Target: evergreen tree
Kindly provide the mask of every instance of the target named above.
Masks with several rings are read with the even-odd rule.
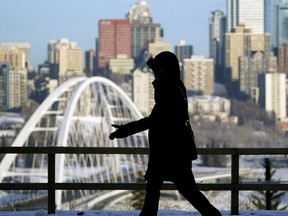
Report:
[[[268,190],[266,191],[258,191],[255,193],[251,195],[252,204],[259,210],[263,209],[270,210],[283,210],[288,208],[288,205],[284,205],[281,209],[279,206],[280,206],[282,197],[288,192],[286,191],[280,191]],[[265,180],[268,182],[272,182],[276,183],[278,181],[273,181],[271,177],[275,174],[276,170],[275,168],[271,169],[271,163],[270,159],[266,158],[265,160],[264,158],[264,166],[266,170],[265,175]]]

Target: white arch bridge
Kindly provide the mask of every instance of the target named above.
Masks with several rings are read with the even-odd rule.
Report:
[[[123,124],[143,117],[134,104],[121,88],[108,79],[101,77],[77,77],[67,81],[61,85],[51,94],[46,99],[38,108],[24,126],[15,139],[12,145],[17,147],[26,146],[44,147],[49,146],[82,147],[148,147],[147,134],[144,132],[122,139],[109,140],[108,135],[114,130],[110,124]],[[147,161],[147,155],[122,155],[58,154],[56,157],[56,182],[60,183],[67,182],[97,182],[101,183],[118,182],[134,182],[139,172],[144,170],[144,166]],[[28,183],[41,182],[47,182],[47,155],[27,155],[7,154],[3,158],[0,164],[0,182],[24,182]],[[62,204],[75,196],[78,198],[89,196],[94,191],[80,191],[71,193],[66,191],[56,191],[56,204],[58,207]]]

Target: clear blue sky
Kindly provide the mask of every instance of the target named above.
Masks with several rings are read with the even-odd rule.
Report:
[[[79,47],[85,51],[91,49],[95,49],[95,38],[98,37],[98,19],[124,19],[126,14],[134,3],[141,1],[139,0],[1,0],[0,27],[0,42],[31,42],[31,59],[33,67],[43,63],[47,57],[47,45],[50,40],[57,40],[64,37],[77,42]],[[208,56],[208,21],[211,11],[219,9],[226,13],[226,0],[146,0],[150,7],[154,23],[160,23],[164,30],[165,41],[173,45],[177,45],[180,39],[184,39],[189,44],[194,45],[195,54],[204,55]]]

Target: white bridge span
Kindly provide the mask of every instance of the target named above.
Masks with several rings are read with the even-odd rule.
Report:
[[[51,94],[46,99],[38,108],[27,122],[13,142],[12,146],[30,146],[43,147],[47,146],[84,147],[148,147],[147,134],[143,132],[136,135],[119,140],[109,140],[108,135],[114,130],[111,126],[112,123],[121,124],[144,117],[123,90],[110,80],[102,77],[78,77],[69,80],[61,85]],[[144,155],[121,155],[59,154],[56,157],[56,182],[134,182],[139,171],[143,171],[148,157]],[[47,182],[47,171],[45,175],[42,170],[47,168],[47,155],[28,155],[6,154],[0,164],[0,182]],[[92,191],[82,191],[70,193],[66,191],[56,191],[56,204],[59,208],[63,202],[67,202],[72,196],[84,197],[94,192]]]

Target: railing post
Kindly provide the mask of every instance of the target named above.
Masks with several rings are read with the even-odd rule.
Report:
[[[48,189],[48,214],[55,214],[56,205],[55,204],[55,189],[51,188],[51,184],[52,186],[55,182],[55,153],[51,153],[49,154],[48,155],[48,182],[50,189]]]
[[[239,190],[237,187],[239,184],[239,155],[238,153],[234,153],[233,155],[232,153],[232,158],[231,173],[232,177],[231,178],[231,182],[234,189],[231,190],[231,215],[239,215]]]
[[[264,160],[265,172],[265,177],[266,183],[271,182],[271,162],[269,158],[265,158]],[[266,190],[266,195],[265,193],[266,201],[266,210],[272,210],[272,195],[270,190]]]

